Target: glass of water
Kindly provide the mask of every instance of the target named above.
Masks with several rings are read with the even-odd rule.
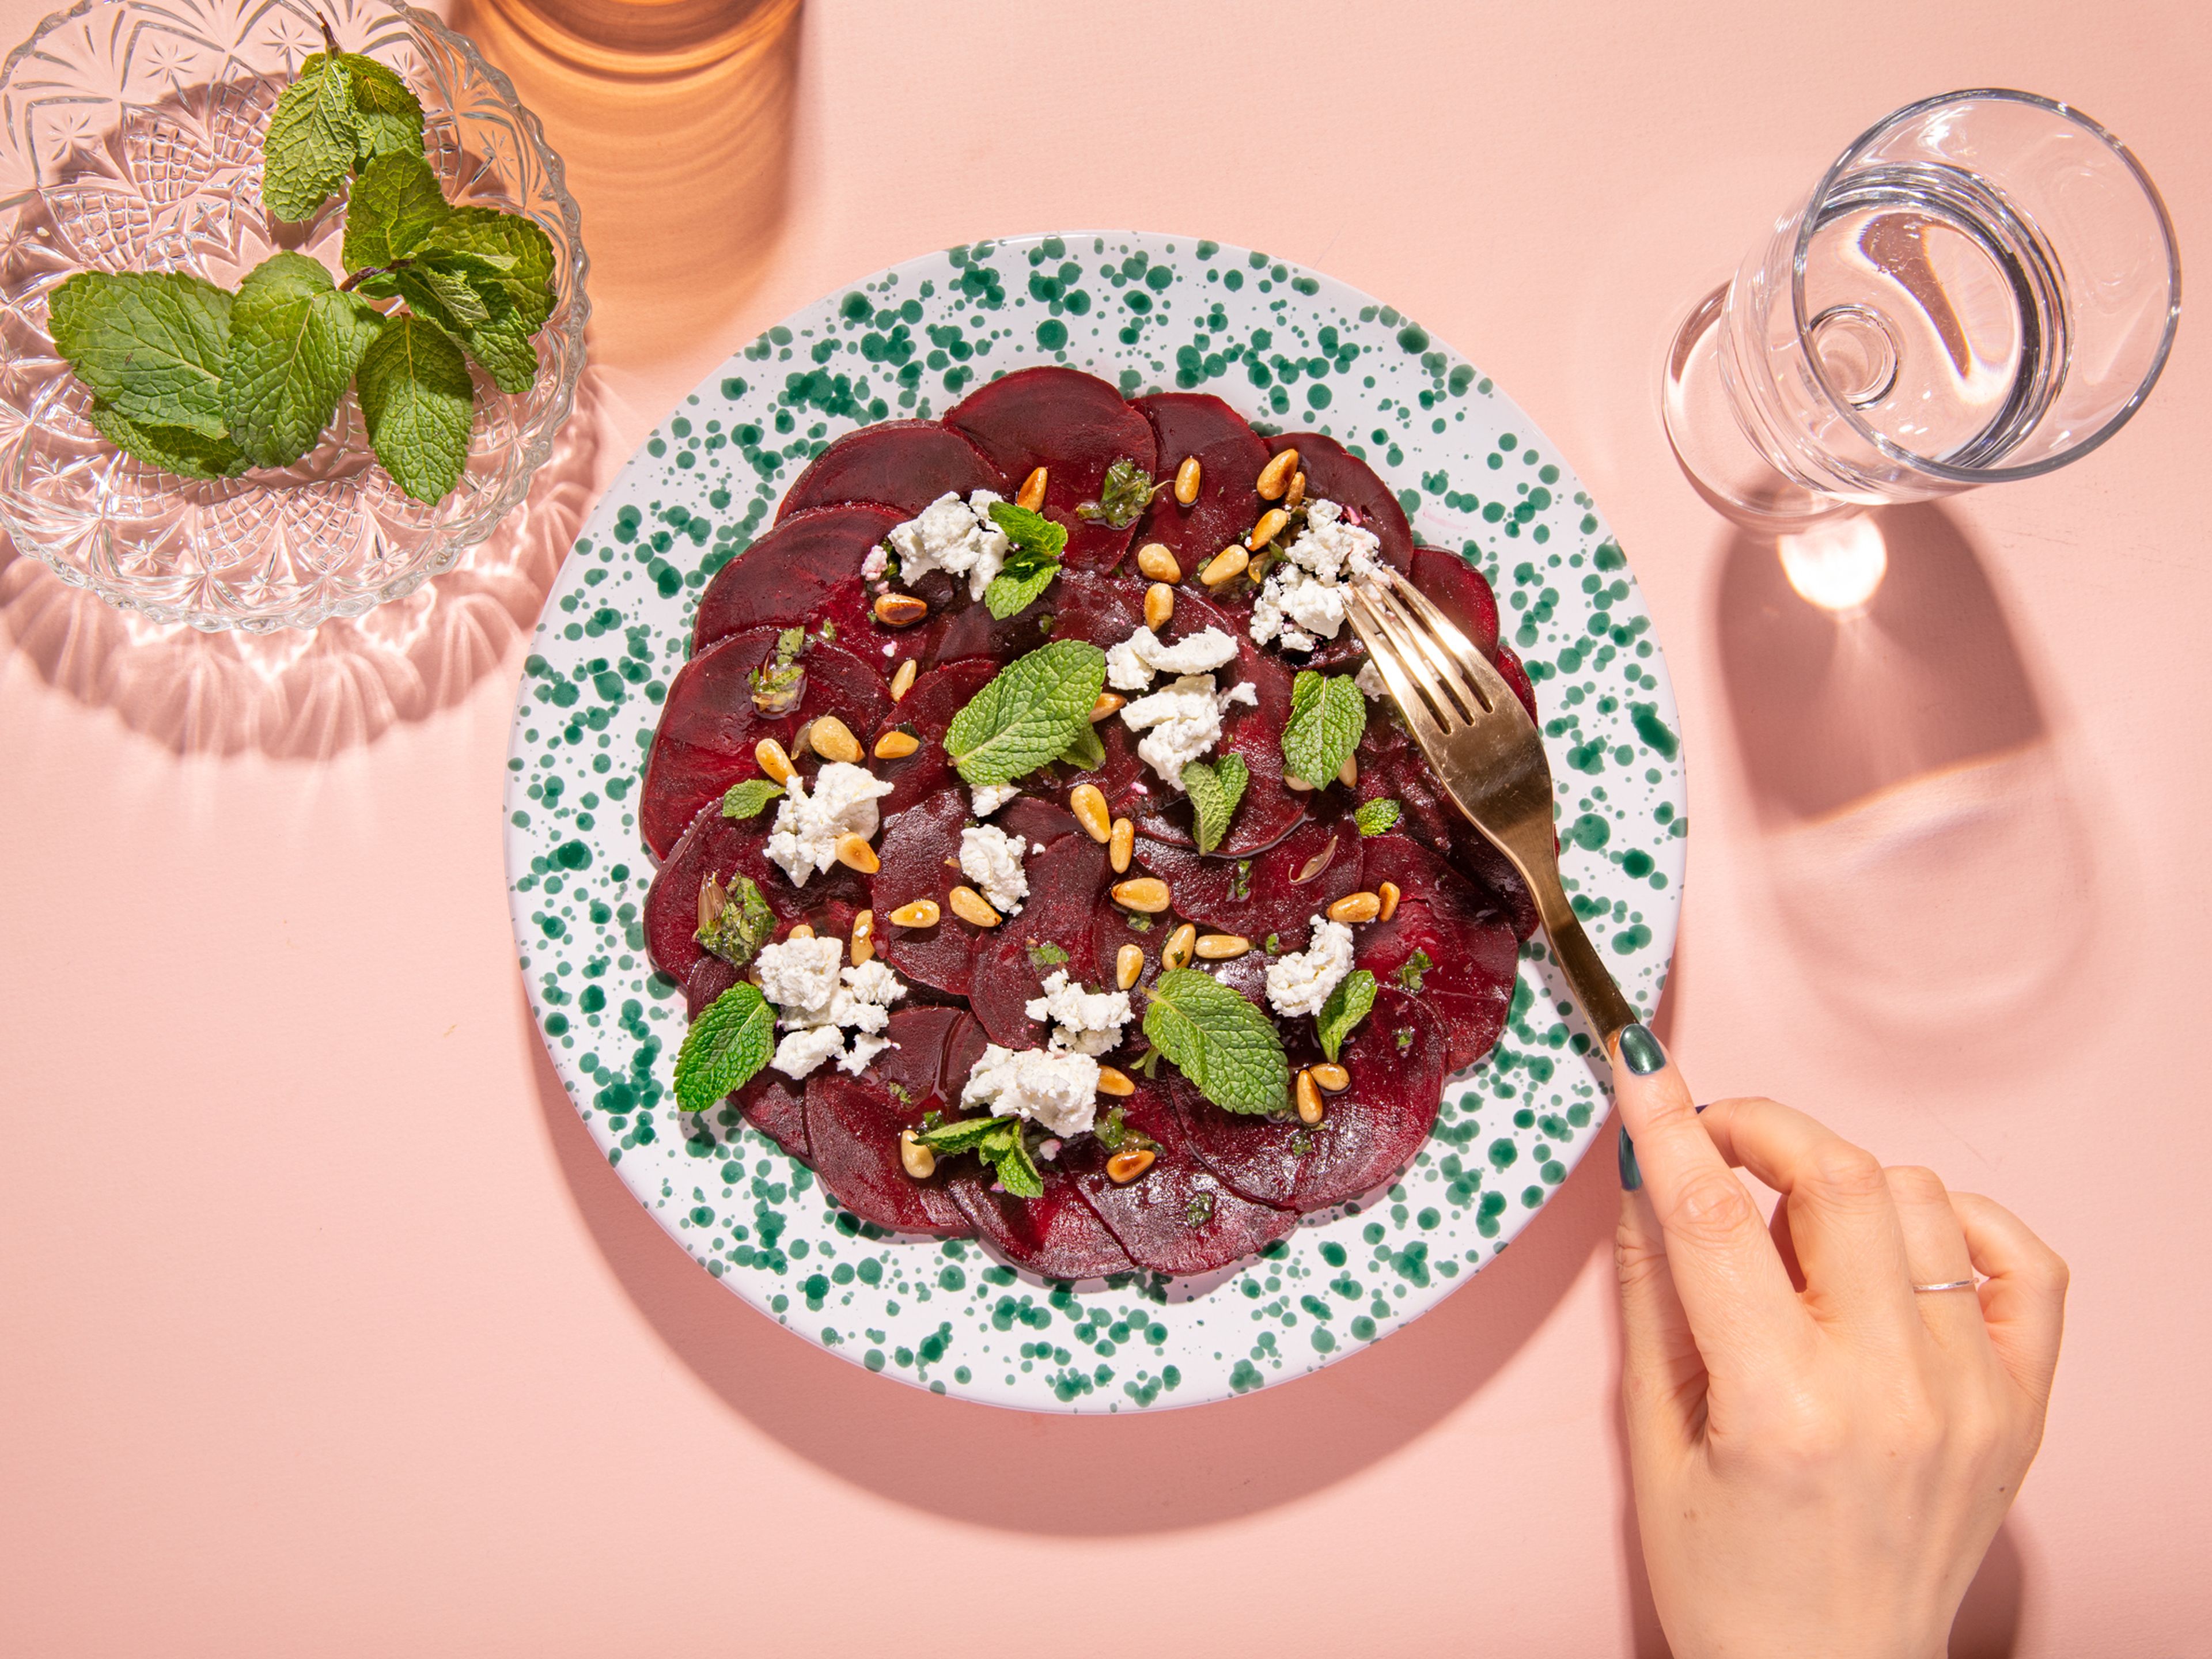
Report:
[[[2147,397],[2166,362],[2179,317],[2180,271],[2172,228],[2158,191],[2132,154],[2102,126],[2067,106],[2021,92],[1990,89],[1943,94],[1897,111],[1855,142],[1722,287],[1692,309],[1669,350],[1662,395],[1666,427],[1680,461],[1710,503],[1741,522],[1782,532],[1870,506],[1922,500],[2045,472],[2087,453],[2118,430]]]

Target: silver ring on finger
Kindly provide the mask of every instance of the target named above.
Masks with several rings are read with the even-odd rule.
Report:
[[[1978,1287],[1978,1279],[1970,1278],[1936,1283],[1914,1285],[1911,1287],[1917,1295],[1957,1291],[1972,1291]]]

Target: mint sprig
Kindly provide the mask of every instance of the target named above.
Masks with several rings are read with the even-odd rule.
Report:
[[[1041,596],[1059,572],[1067,533],[1066,527],[1032,510],[1001,501],[991,504],[988,514],[1012,544],[1003,567],[988,586],[983,599],[993,617],[1001,621],[1018,614]]]
[[[415,317],[401,315],[392,318],[361,360],[356,383],[371,442],[380,463],[406,493],[423,502],[438,501],[453,489],[464,471],[473,422],[473,388],[461,350],[441,331]]]
[[[228,358],[222,384],[224,412],[232,440],[253,465],[276,467],[290,465],[314,446],[368,348],[386,322],[367,301],[339,290],[322,264],[295,252],[279,252],[246,275],[232,310]]]
[[[1342,1042],[1373,1008],[1378,988],[1375,975],[1368,969],[1354,969],[1339,982],[1316,1017],[1316,1036],[1327,1058],[1333,1062],[1339,1058]]]
[[[989,681],[952,720],[945,735],[945,747],[964,781],[972,785],[1003,785],[1058,758],[1089,728],[1089,714],[1104,684],[1105,653],[1092,643],[1072,641],[1056,641],[1014,660]]]
[[[1401,814],[1401,804],[1393,798],[1377,797],[1362,804],[1354,813],[1355,823],[1362,837],[1371,837],[1384,834],[1397,823]]]
[[[757,884],[740,872],[726,887],[712,876],[702,884],[699,912],[701,921],[694,938],[702,947],[737,968],[745,967],[773,936],[776,919]]]
[[[1301,670],[1294,679],[1291,710],[1281,738],[1285,773],[1320,787],[1331,782],[1354,752],[1366,726],[1365,697],[1349,676],[1328,677],[1314,670]]]
[[[989,1116],[949,1122],[916,1132],[915,1139],[933,1151],[949,1156],[972,1152],[993,1169],[1001,1186],[1012,1195],[1023,1198],[1041,1198],[1044,1190],[1041,1174],[1029,1152],[1019,1118]]]
[[[1184,765],[1178,781],[1194,807],[1196,844],[1200,854],[1212,854],[1223,840],[1249,783],[1249,768],[1242,757],[1233,753],[1223,756],[1214,763],[1192,762]]]
[[[1115,529],[1125,529],[1136,521],[1151,502],[1158,488],[1150,473],[1126,457],[1111,463],[1103,477],[1099,500],[1079,504],[1074,510],[1079,517],[1091,522],[1103,521]]]
[[[743,820],[757,817],[770,801],[778,799],[785,793],[781,786],[764,778],[753,778],[735,784],[726,791],[720,807],[720,814],[725,819]]]
[[[1204,971],[1185,968],[1166,971],[1154,982],[1143,1020],[1144,1036],[1206,1099],[1225,1109],[1243,1114],[1264,1114],[1281,1109],[1286,1103],[1289,1081],[1285,1054],[1273,1024],[1257,1006]]]
[[[674,1089],[680,1111],[704,1111],[753,1078],[774,1053],[775,1012],[757,987],[742,981],[730,988],[693,1022],[681,1046],[675,1066]]]

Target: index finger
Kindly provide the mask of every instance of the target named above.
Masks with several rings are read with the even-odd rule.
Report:
[[[1764,1370],[1772,1355],[1794,1352],[1809,1335],[1809,1322],[1770,1235],[1747,1190],[1701,1126],[1686,1085],[1656,1038],[1639,1023],[1623,1030],[1615,1044],[1614,1096],[1633,1146],[1633,1160],[1662,1231],[1669,1267],[1691,1328],[1711,1372],[1741,1374]]]

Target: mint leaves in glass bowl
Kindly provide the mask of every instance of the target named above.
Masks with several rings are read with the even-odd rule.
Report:
[[[584,358],[586,257],[560,163],[504,77],[432,16],[403,6],[230,0],[90,0],[45,22],[0,72],[0,520],[19,548],[113,603],[204,629],[263,631],[358,614],[448,568],[522,499],[570,410]],[[349,64],[350,120],[336,95],[306,111],[316,142],[271,149],[276,179],[264,179],[264,148],[282,97],[325,50],[326,26]],[[123,346],[88,386],[55,343],[87,365],[82,301],[99,293],[100,325],[122,331]],[[195,325],[199,337],[160,349],[158,327],[139,340],[126,301],[141,294]],[[252,377],[224,381],[225,339],[243,309],[261,349],[236,355]],[[422,105],[420,161],[408,155],[409,97]],[[57,307],[57,292],[82,271],[136,282],[82,281]],[[276,348],[289,330],[301,348],[296,360]],[[358,146],[349,167],[336,152],[340,137]]]

